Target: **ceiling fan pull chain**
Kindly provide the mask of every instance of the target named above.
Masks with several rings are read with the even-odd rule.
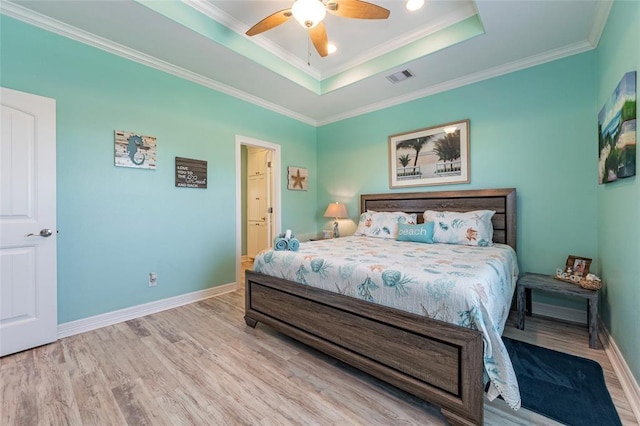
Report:
[[[310,46],[311,45],[311,41],[310,37],[307,37],[308,45],[308,54],[307,59],[308,57],[307,64],[310,68],[311,49]]]

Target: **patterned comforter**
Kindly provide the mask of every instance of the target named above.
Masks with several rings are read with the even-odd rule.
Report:
[[[354,236],[336,239],[302,243],[298,252],[269,250],[261,252],[255,259],[254,271],[316,287],[481,331],[483,335],[485,376],[491,381],[488,396],[491,401],[500,394],[511,407],[517,410],[520,406],[520,394],[514,370],[501,337],[508,314],[518,275],[516,252],[508,245],[496,244],[490,247],[476,247],[459,245],[401,242],[396,240]]]

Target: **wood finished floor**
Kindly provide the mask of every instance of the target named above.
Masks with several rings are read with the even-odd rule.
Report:
[[[445,421],[438,409],[282,335],[263,325],[252,330],[243,322],[244,292],[239,291],[210,299],[63,339],[57,342],[0,359],[0,425],[289,425],[444,425]],[[638,425],[603,349],[589,349],[587,328],[538,318],[527,318],[526,331],[517,330],[512,315],[504,335],[528,342],[596,360],[603,366],[608,387],[624,425]],[[485,404],[485,425],[550,425],[555,423],[528,410],[512,411],[501,400]]]

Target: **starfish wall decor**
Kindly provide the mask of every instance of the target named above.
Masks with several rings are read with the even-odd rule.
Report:
[[[308,170],[304,168],[290,166],[288,169],[288,189],[293,190],[308,190]]]

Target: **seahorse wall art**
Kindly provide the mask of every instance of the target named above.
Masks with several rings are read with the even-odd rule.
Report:
[[[127,148],[129,155],[130,160],[136,165],[143,165],[146,157],[143,153],[142,156],[139,160],[136,160],[136,154],[140,148],[140,150],[147,150],[150,148],[145,147],[143,139],[140,135],[133,135],[127,138],[128,142],[128,146]]]
[[[115,166],[148,169],[156,169],[157,149],[157,139],[153,136],[147,136],[134,132],[121,131],[115,130]]]

